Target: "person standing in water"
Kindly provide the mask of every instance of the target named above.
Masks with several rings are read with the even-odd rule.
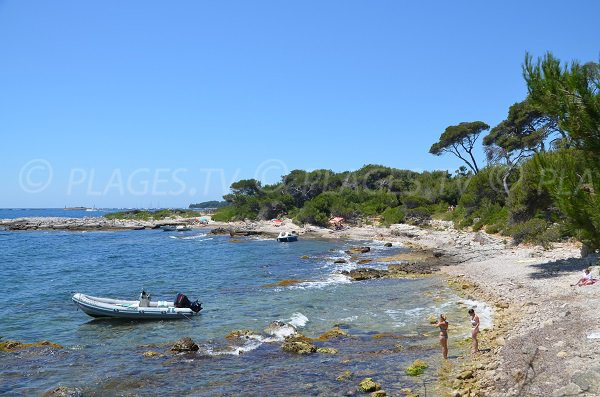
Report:
[[[439,327],[440,331],[440,344],[442,348],[442,351],[444,359],[448,359],[448,322],[444,314],[440,314],[438,323],[433,326]]]
[[[471,320],[472,330],[471,329],[472,343],[472,353],[476,353],[479,351],[478,346],[478,341],[477,336],[479,332],[479,328],[480,322],[479,316],[475,313],[474,309],[470,309],[468,312],[470,316]]]

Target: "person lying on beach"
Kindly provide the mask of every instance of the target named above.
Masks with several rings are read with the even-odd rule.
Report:
[[[584,276],[578,281],[576,285],[578,286],[591,285],[599,281],[592,276],[591,272],[591,268],[587,267],[584,272]]]

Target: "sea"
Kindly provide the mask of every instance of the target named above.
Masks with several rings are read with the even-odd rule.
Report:
[[[98,232],[38,231],[0,232],[0,343],[9,340],[31,343],[48,340],[64,348],[40,347],[0,353],[0,396],[38,396],[62,386],[65,395],[82,396],[333,396],[360,395],[356,388],[363,378],[373,378],[390,396],[404,395],[409,387],[414,394],[436,396],[436,385],[447,365],[458,365],[469,347],[463,341],[469,336],[468,307],[476,307],[484,328],[491,323],[490,309],[483,303],[458,296],[441,276],[411,279],[381,279],[353,282],[341,272],[359,267],[386,268],[377,258],[407,251],[402,245],[384,246],[384,241],[321,240],[304,238],[292,243],[279,243],[273,239],[211,235],[210,228],[181,232],[150,230]],[[76,308],[70,297],[76,293],[136,300],[143,288],[157,300],[173,300],[178,293],[184,293],[192,300],[199,299],[204,308],[198,317],[174,321],[143,321],[94,319]],[[300,355],[284,351],[281,346],[284,335],[276,330],[284,323],[312,339],[337,326],[349,335],[315,343],[320,347],[336,348],[337,354],[316,353]],[[450,320],[450,364],[441,359],[438,334],[429,319],[445,312]],[[88,211],[1,209],[0,218],[28,216],[91,216]],[[181,337],[189,337],[200,346],[198,352],[174,354],[168,349]],[[424,374],[413,378],[404,371],[417,358],[429,364]],[[356,258],[344,252],[353,246],[370,246],[371,251]],[[252,330],[251,338],[229,336],[235,330]],[[147,352],[159,353],[148,358]],[[371,259],[364,265],[356,262]],[[342,258],[347,263],[334,263]]]

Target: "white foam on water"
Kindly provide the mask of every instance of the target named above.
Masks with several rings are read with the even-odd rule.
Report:
[[[587,335],[587,339],[600,339],[600,331],[594,331]]]
[[[241,346],[230,347],[224,350],[217,350],[207,349],[206,351],[209,355],[213,356],[226,355],[240,355],[240,354],[255,350],[263,344],[264,339],[258,335],[253,335],[248,338],[245,343]]]
[[[465,299],[460,301],[466,305],[469,309],[472,308],[474,309],[476,314],[479,316],[480,322],[480,329],[487,329],[493,327],[493,321],[492,308],[484,302],[473,300]]]
[[[405,312],[405,311],[398,310],[394,309],[389,309],[385,310],[385,312],[392,320],[395,327],[402,327],[406,325],[406,321],[403,321],[406,319]]]
[[[352,282],[348,276],[342,274],[336,273],[332,273],[326,280],[318,281],[310,281],[304,282],[294,286],[290,286],[290,288],[306,289],[311,288],[323,288],[331,285],[340,284],[348,284]]]
[[[197,234],[186,236],[177,236],[171,235],[168,237],[172,239],[185,240],[196,240],[201,239],[201,241],[206,241],[214,239],[212,238],[204,238],[209,234],[207,233],[199,233],[201,234]]]
[[[299,312],[295,312],[297,313],[293,313],[288,323],[294,327],[297,328],[304,327],[309,320],[305,315]]]

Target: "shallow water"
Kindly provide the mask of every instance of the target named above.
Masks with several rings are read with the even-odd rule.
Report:
[[[376,378],[390,395],[399,394],[401,388],[408,387],[418,390],[435,380],[440,361],[436,333],[427,320],[428,316],[442,312],[450,313],[452,342],[467,336],[468,324],[453,329],[452,319],[466,318],[461,300],[438,277],[410,280],[377,280],[352,283],[338,272],[357,267],[343,251],[353,245],[368,244],[374,249],[360,258],[374,258],[399,252],[403,247],[384,248],[382,243],[310,240],[287,244],[271,240],[241,239],[234,242],[227,236],[213,236],[202,230],[182,233],[145,230],[134,231],[80,233],[58,232],[0,232],[0,260],[2,264],[0,326],[2,338],[33,342],[46,339],[63,345],[65,349],[38,348],[12,353],[0,353],[0,395],[36,395],[58,385],[76,388],[84,395],[346,395],[366,376]],[[76,291],[93,295],[135,299],[143,286],[156,299],[172,300],[179,291],[201,300],[205,309],[193,320],[147,322],[94,320],[75,308],[69,297]],[[318,346],[334,347],[340,352],[336,355],[318,354],[300,356],[287,353],[263,331],[274,320],[290,323],[306,336],[315,337],[338,324],[352,337],[324,342]],[[198,353],[175,355],[166,352],[173,341],[188,335],[201,346]],[[402,370],[416,358],[425,359],[432,366],[421,379],[409,378]],[[224,336],[237,329],[250,329],[263,334],[263,338],[247,340],[227,340]],[[268,284],[290,279],[302,281],[289,287],[264,287]],[[149,358],[142,356],[145,351],[161,352],[164,356]],[[353,374],[346,380],[335,380],[346,370]],[[377,333],[393,333],[396,337],[375,338]],[[335,258],[345,258],[349,263],[333,264]]]

